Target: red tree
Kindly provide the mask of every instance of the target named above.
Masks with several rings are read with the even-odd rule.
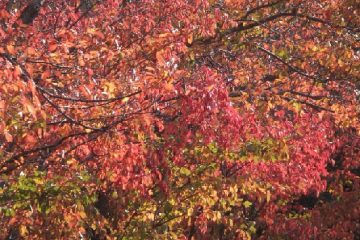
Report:
[[[145,0],[17,1],[10,0],[0,2],[0,225],[3,230],[0,238],[51,239],[269,239],[356,239],[360,236],[359,210],[359,147],[359,76],[359,0],[313,2],[300,0],[249,1],[245,0],[149,1]]]

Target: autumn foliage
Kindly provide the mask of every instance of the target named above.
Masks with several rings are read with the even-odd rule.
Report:
[[[296,0],[56,0],[0,0],[0,239],[310,239],[360,239],[360,11],[360,0],[330,0],[318,1]]]

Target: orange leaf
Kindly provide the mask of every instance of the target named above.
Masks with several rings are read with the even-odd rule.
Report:
[[[79,58],[78,62],[80,66],[83,66],[81,67],[85,66],[85,63],[83,59],[81,58]]]
[[[7,142],[12,142],[13,140],[13,136],[7,131],[5,131],[4,134],[5,138]]]
[[[165,64],[165,59],[163,55],[163,51],[158,51],[156,54],[156,58],[158,62],[158,64],[162,66],[163,65]]]
[[[175,88],[174,87],[172,84],[168,83],[164,85],[165,90],[170,91],[171,91]]]
[[[193,34],[190,34],[187,39],[187,43],[190,44],[192,44],[193,40]]]
[[[26,134],[23,139],[24,139],[25,143],[32,144],[36,143],[37,141],[37,140],[34,135],[30,134]]]
[[[41,79],[45,79],[49,78],[51,74],[50,71],[47,70],[45,71],[41,74]]]
[[[57,44],[51,44],[50,46],[49,44],[48,50],[51,52],[55,51],[57,48]]]
[[[8,225],[10,226],[16,223],[17,222],[17,218],[15,217],[13,217],[9,220]]]
[[[28,112],[35,118],[33,119],[37,119],[36,112],[36,110],[34,106],[27,98],[23,97],[22,99],[22,103],[24,107],[27,111]]]
[[[16,78],[20,77],[20,76],[22,73],[22,71],[20,67],[18,66],[16,66],[13,73],[14,78]]]
[[[15,54],[15,52],[16,54],[15,49],[13,45],[7,45],[6,48],[8,51],[8,53],[13,54]]]
[[[27,54],[30,55],[35,55],[36,54],[36,50],[32,47],[30,47],[26,49]]]

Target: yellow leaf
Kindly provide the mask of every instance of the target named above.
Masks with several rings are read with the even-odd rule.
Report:
[[[130,98],[128,97],[124,97],[126,98],[123,98],[121,102],[124,103],[128,102]]]
[[[233,227],[234,224],[232,219],[229,219],[229,226],[232,227]]]
[[[295,109],[296,114],[297,113],[300,113],[302,106],[300,103],[296,102],[294,102],[293,105]]]
[[[102,39],[106,37],[104,35],[100,30],[93,28],[89,28],[88,30],[87,28],[87,33],[91,34],[89,35],[93,35],[97,36]]]
[[[86,218],[87,216],[85,212],[81,211],[80,213],[79,211],[79,216],[82,218]]]
[[[67,164],[70,165],[77,163],[75,162],[77,161],[73,158],[69,158],[71,159],[67,160]]]
[[[220,220],[222,216],[221,217],[221,213],[222,212],[218,211],[217,210],[216,215],[217,220]]]
[[[19,227],[19,231],[20,235],[24,237],[25,236],[28,234],[28,230],[27,230],[26,226],[22,225]]]
[[[190,60],[194,61],[195,59],[195,54],[192,52],[191,51],[189,58],[190,56]]]
[[[154,213],[148,213],[147,216],[148,219],[153,221],[155,218],[155,217]]]
[[[105,83],[104,89],[106,93],[107,92],[110,96],[113,96],[116,88],[116,85],[112,82],[109,82]]]
[[[243,205],[245,208],[249,208],[252,204],[252,203],[248,201],[244,201],[246,202],[243,202]]]
[[[193,208],[188,208],[187,211],[187,216],[192,216],[193,212]]]
[[[37,185],[41,185],[45,182],[41,179],[35,178],[34,181]]]
[[[346,64],[340,59],[338,59],[338,64],[341,68],[342,67]]]
[[[32,103],[26,99],[23,103],[25,108],[27,111],[28,112],[35,118],[33,119],[37,119],[36,112],[36,110]]]

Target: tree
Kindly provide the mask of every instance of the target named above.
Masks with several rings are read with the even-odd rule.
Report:
[[[245,0],[207,1],[147,1],[143,0],[59,1],[4,1],[0,3],[0,126],[0,215],[1,239],[52,239],[250,239],[285,238],[354,239],[359,236],[359,138],[359,29],[358,0],[316,2],[299,0],[249,1]],[[36,3],[34,15],[27,10]]]

